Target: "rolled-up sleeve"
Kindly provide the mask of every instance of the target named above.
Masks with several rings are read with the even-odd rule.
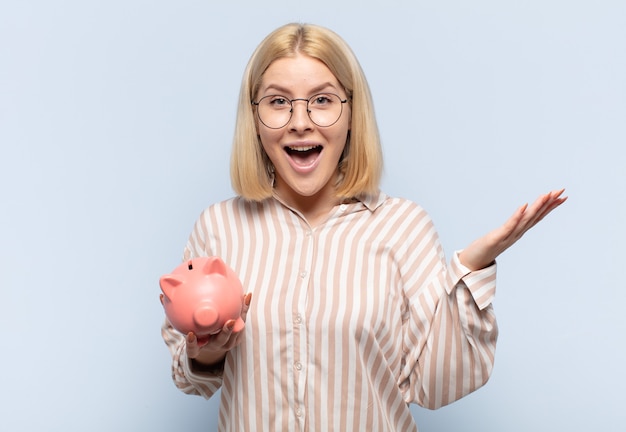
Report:
[[[491,265],[483,269],[475,271],[471,271],[460,262],[459,257],[460,251],[456,251],[453,255],[449,268],[448,275],[450,280],[447,285],[447,293],[450,294],[459,284],[461,280],[470,292],[476,304],[481,311],[491,304],[495,296],[496,284],[496,275],[497,265],[495,262]]]

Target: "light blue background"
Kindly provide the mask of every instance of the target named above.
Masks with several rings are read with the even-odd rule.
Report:
[[[373,91],[386,155],[385,192],[417,201],[432,214],[448,255],[504,221],[520,205],[551,189],[566,186],[570,200],[500,258],[496,306],[501,332],[494,373],[487,386],[457,403],[434,412],[413,407],[421,431],[551,431],[624,430],[626,290],[623,273],[626,208],[626,1],[380,1],[233,1],[228,4],[205,1],[1,1],[0,6],[0,332],[0,431],[215,431],[217,397],[209,402],[177,392],[170,379],[169,356],[159,334],[163,314],[158,299],[158,277],[177,266],[193,222],[205,206],[232,195],[227,168],[240,78],[251,51],[270,30],[289,21],[313,22],[333,28],[349,42],[360,59]]]

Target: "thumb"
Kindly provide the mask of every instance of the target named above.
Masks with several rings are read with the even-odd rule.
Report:
[[[193,332],[189,332],[186,337],[186,345],[187,357],[191,359],[196,358],[198,355],[200,350],[197,339],[194,333]]]

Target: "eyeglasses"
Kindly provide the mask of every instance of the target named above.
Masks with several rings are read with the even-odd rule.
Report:
[[[251,103],[257,107],[257,115],[260,121],[267,127],[271,129],[279,129],[287,125],[291,119],[293,112],[293,103],[297,101],[305,101],[308,116],[313,123],[320,127],[329,127],[335,124],[341,116],[343,110],[343,106],[347,101],[347,99],[343,100],[338,95],[331,93],[319,93],[307,99],[302,98],[290,99],[288,97],[280,95],[272,95],[264,96],[258,102],[251,101]]]

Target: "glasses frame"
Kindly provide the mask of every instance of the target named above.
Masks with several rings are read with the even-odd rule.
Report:
[[[325,128],[330,127],[337,123],[343,114],[343,104],[347,103],[349,99],[342,99],[338,94],[325,92],[316,94],[308,98],[300,98],[290,99],[284,95],[274,94],[264,96],[257,101],[252,100],[251,104],[257,107],[256,112],[257,117],[263,125],[270,129],[281,129],[288,125],[292,118],[294,108],[293,103],[297,101],[305,101],[307,114],[312,123],[319,127]],[[311,117],[311,111],[309,107],[310,100],[314,99],[321,95],[329,95],[336,96],[341,103],[341,109],[336,120],[331,124],[322,126],[315,122]],[[279,97],[284,99],[290,103],[289,117],[283,125],[279,127],[271,127],[264,122],[260,116],[258,107],[263,100],[272,97]]]

